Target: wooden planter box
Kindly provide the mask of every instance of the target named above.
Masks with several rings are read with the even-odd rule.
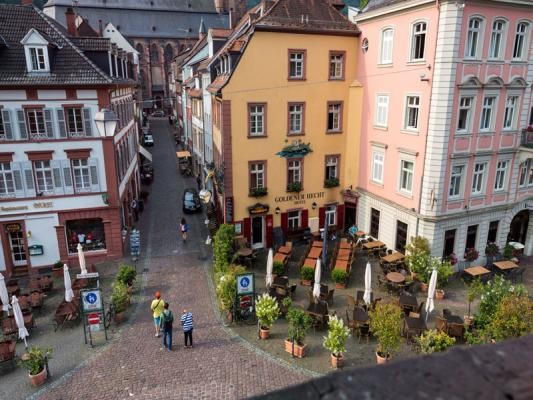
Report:
[[[307,345],[305,345],[301,346],[296,343],[294,345],[294,356],[300,358],[301,358],[305,357],[306,353]],[[289,353],[290,354],[292,354],[292,350],[293,344],[291,343],[293,342],[288,339],[286,339],[284,343],[285,343],[285,351]]]

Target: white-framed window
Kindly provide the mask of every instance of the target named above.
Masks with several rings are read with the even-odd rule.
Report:
[[[265,164],[262,162],[255,162],[250,164],[250,189],[263,188],[265,187]]]
[[[481,33],[482,24],[482,20],[478,17],[474,17],[469,20],[468,26],[467,41],[465,48],[465,58],[480,58],[480,53],[479,44]]]
[[[10,163],[6,162],[2,162],[0,165],[0,198],[9,198],[15,196],[15,187],[14,178]]]
[[[465,96],[460,98],[459,105],[458,116],[457,129],[457,133],[468,133],[470,129],[470,124],[472,112],[473,100],[474,98],[471,96]]]
[[[407,160],[401,160],[400,163],[400,187],[399,185],[400,192],[411,194],[412,192],[413,179],[414,169],[414,162]]]
[[[82,108],[65,108],[65,112],[67,132],[69,136],[84,136],[83,110]]]
[[[337,206],[335,205],[327,205],[325,211],[325,217],[328,226],[335,226],[336,224],[336,216]]]
[[[494,106],[496,103],[496,96],[486,96],[483,101],[482,111],[480,123],[480,131],[488,131],[492,129],[492,121]]]
[[[288,182],[289,184],[299,182],[301,183],[301,164],[302,164],[300,160],[289,160],[288,163]]]
[[[7,131],[4,125],[4,117],[3,112],[4,111],[0,110],[0,140],[6,140],[7,138]]]
[[[530,185],[533,184],[533,176],[532,159],[527,159],[527,160],[520,164],[519,171],[519,186],[521,187],[525,187]]]
[[[389,98],[389,95],[376,95],[376,108],[375,121],[375,125],[381,127],[387,127],[388,125]]]
[[[426,22],[419,22],[414,24],[412,30],[411,55],[411,61],[417,61],[424,60],[425,56],[425,46],[426,38],[427,26]]]
[[[45,54],[45,47],[29,47],[28,52],[29,50],[31,65],[31,71],[44,71],[48,70],[47,65]]]
[[[472,183],[472,195],[478,195],[484,193],[485,179],[485,174],[487,163],[483,162],[481,163],[476,163],[474,166],[473,176]]]
[[[495,180],[494,189],[494,191],[501,191],[505,190],[506,183],[507,173],[509,162],[508,160],[500,160],[497,164]]]
[[[392,64],[393,46],[393,38],[394,32],[392,28],[386,28],[381,33],[381,47],[379,64]]]
[[[87,159],[73,159],[71,161],[72,171],[74,179],[74,186],[76,193],[91,192],[91,178],[90,167]]]
[[[51,166],[49,161],[34,161],[34,170],[35,174],[37,191],[38,193],[47,194],[53,193],[54,189],[53,174]]]
[[[337,131],[341,131],[342,117],[342,103],[329,103],[328,106],[328,111],[327,130],[335,132]]]
[[[523,60],[525,51],[524,50],[526,46],[527,42],[527,34],[529,26],[528,22],[519,22],[517,26],[514,39],[513,50],[513,57],[512,55],[513,60]]]
[[[47,138],[47,134],[45,121],[44,110],[41,108],[36,108],[34,109],[26,109],[25,111],[27,122],[27,127],[31,138],[38,139],[43,138]]]
[[[449,196],[451,198],[455,198],[461,196],[462,192],[462,185],[463,175],[465,167],[464,165],[453,165],[452,168],[450,177]]]
[[[296,230],[300,228],[301,224],[301,210],[291,210],[293,211],[288,211],[287,215],[288,223],[288,229],[291,230]]]
[[[325,173],[325,179],[332,179],[337,178],[338,180],[338,166],[339,158],[336,154],[331,156],[326,156]]]
[[[305,57],[305,51],[289,51],[289,79],[304,79]]]
[[[383,151],[374,150],[372,154],[372,181],[377,182],[375,183],[383,184],[384,163],[384,159],[385,155]]]
[[[304,104],[289,104],[289,134],[299,134],[303,133],[303,124]]]
[[[329,69],[329,79],[344,79],[344,60],[345,56],[344,52],[330,52]]]
[[[261,136],[265,135],[265,105],[261,104],[253,104],[249,106],[249,136]]]
[[[516,110],[518,103],[518,96],[514,95],[509,95],[511,96],[507,96],[505,106],[503,126],[503,129],[510,130],[515,129],[515,122]]]
[[[414,131],[418,130],[418,123],[420,103],[420,96],[407,96],[406,98],[405,115],[404,128],[408,130],[414,130]]]
[[[496,59],[500,59],[502,56],[502,46],[504,39],[504,34],[506,23],[505,21],[500,19],[493,22],[492,29],[491,40],[490,45],[489,58]]]

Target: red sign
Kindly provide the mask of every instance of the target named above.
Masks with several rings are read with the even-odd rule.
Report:
[[[98,325],[100,322],[100,317],[98,313],[92,313],[87,315],[88,324],[91,325]]]

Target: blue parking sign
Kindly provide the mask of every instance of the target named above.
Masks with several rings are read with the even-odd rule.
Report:
[[[240,294],[244,294],[253,293],[254,291],[254,280],[253,273],[245,273],[247,274],[242,274],[237,276],[237,293]]]

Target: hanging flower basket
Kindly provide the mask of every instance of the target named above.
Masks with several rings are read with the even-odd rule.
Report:
[[[284,147],[280,152],[275,154],[279,156],[285,158],[298,158],[303,157],[313,151],[310,147],[310,143],[303,143],[299,141],[295,143]]]

